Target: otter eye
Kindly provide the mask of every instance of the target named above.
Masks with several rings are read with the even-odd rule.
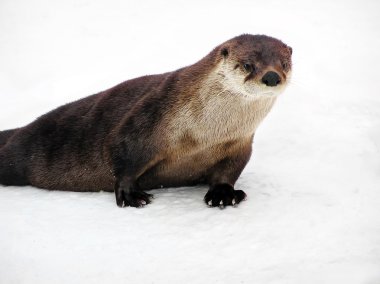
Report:
[[[289,65],[287,62],[283,62],[282,65],[283,69],[286,69],[284,70],[288,69]]]
[[[246,71],[248,72],[252,72],[253,68],[252,65],[245,63],[243,66]]]

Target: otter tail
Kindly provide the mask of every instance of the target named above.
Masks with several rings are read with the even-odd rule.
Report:
[[[15,151],[13,146],[8,143],[9,139],[15,134],[18,129],[10,129],[12,130],[0,131],[0,185],[28,185],[29,183],[25,174],[24,166],[21,159],[17,157],[17,151]]]
[[[13,134],[19,129],[9,129],[11,130],[0,131],[0,148],[4,146],[7,142],[12,135],[13,137]]]

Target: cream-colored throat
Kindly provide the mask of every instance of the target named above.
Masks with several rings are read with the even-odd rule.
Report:
[[[230,87],[220,80],[220,76],[212,76],[203,81],[199,89],[185,100],[181,100],[175,107],[168,120],[168,129],[167,133],[171,145],[182,145],[182,141],[187,140],[189,136],[197,144],[202,148],[217,144],[252,136],[255,131],[261,122],[271,109],[276,99],[276,96],[265,95],[248,98],[243,94],[237,92],[236,87]]]
[[[249,137],[254,133],[258,126],[271,109],[277,97],[264,96],[250,101],[240,94],[232,92],[228,90],[221,90],[219,93],[214,90],[203,90],[203,94],[199,94],[201,99],[202,111],[196,115],[194,119],[195,127],[194,131],[198,137],[214,137],[222,141],[226,141],[243,137]]]
[[[238,94],[232,93],[227,90],[218,91],[214,89],[209,90],[205,89],[201,89],[199,93],[193,95],[191,99],[186,104],[176,107],[175,115],[171,117],[168,131],[169,139],[171,145],[180,145],[182,140],[190,137],[197,144],[204,147],[252,136],[256,129],[260,123],[270,110],[275,101],[276,97],[263,97],[253,100],[248,100]]]

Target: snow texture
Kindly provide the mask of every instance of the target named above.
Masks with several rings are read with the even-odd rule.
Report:
[[[113,86],[122,81],[142,75],[166,72],[194,63],[223,41],[242,33],[265,34],[279,38],[293,47],[293,81],[256,133],[253,156],[235,187],[248,193],[248,199],[237,208],[207,208],[202,200],[207,190],[205,186],[154,190],[155,201],[144,209],[118,208],[111,193],[51,192],[30,187],[0,187],[0,283],[356,283],[380,284],[380,99],[378,70],[380,65],[380,1],[273,1],[199,1],[91,1],[1,0],[0,8],[0,130],[24,125],[46,112],[60,105]]]

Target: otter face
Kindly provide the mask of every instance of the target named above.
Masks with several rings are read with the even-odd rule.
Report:
[[[241,35],[226,42],[219,47],[219,53],[221,58],[218,73],[221,77],[221,81],[225,89],[229,90],[233,93],[237,93],[248,99],[256,99],[262,97],[274,97],[283,92],[290,79],[292,62],[291,61],[292,49],[285,44],[278,40],[264,35]]]

